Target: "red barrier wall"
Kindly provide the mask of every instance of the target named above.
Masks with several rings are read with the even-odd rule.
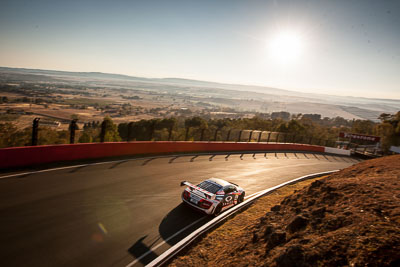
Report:
[[[133,155],[164,154],[188,152],[222,152],[245,151],[301,151],[324,152],[324,147],[319,146],[296,144],[278,144],[256,143],[217,142],[169,142],[165,141],[149,142],[128,142],[106,143],[75,144],[69,145],[52,145],[28,147],[5,148],[0,150],[0,168],[6,168],[37,165],[54,162],[85,159],[92,159],[108,157]]]

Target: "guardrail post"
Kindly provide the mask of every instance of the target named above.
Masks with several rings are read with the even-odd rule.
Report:
[[[100,142],[104,142],[106,131],[106,124],[107,124],[105,120],[103,120],[103,122],[101,124],[101,129],[100,138]]]
[[[268,135],[267,140],[267,144],[270,140],[271,132],[269,132]]]
[[[38,141],[38,132],[39,122],[40,118],[36,118],[33,120],[32,131],[32,137],[31,144],[32,146],[36,146]]]
[[[257,143],[258,142],[262,141],[261,140],[261,138],[263,131],[260,131],[258,139]]]
[[[227,141],[229,141],[231,132],[231,129],[230,129],[227,134],[226,142]]]
[[[240,142],[242,133],[242,130],[240,130],[238,138],[238,142]]]
[[[253,131],[254,130],[252,130],[249,135],[249,139],[248,142],[251,142]]]
[[[70,131],[70,144],[74,144],[75,140],[75,132],[77,128],[77,119],[73,119],[70,123],[70,127],[69,125]]]

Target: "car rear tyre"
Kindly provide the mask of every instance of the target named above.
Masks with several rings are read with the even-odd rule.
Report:
[[[214,212],[214,216],[218,216],[221,212],[222,208],[222,206],[220,203],[216,208]]]
[[[244,200],[245,193],[244,192],[239,196],[238,200],[238,204],[242,203]]]

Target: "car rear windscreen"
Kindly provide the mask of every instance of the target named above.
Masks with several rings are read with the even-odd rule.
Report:
[[[214,194],[220,190],[223,187],[214,183],[212,183],[208,181],[204,181],[202,182],[197,186],[205,190]]]

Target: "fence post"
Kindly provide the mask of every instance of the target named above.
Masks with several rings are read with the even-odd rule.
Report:
[[[278,132],[276,139],[276,143],[278,143],[279,139],[279,137],[280,133]]]
[[[73,119],[70,123],[70,144],[74,144],[75,140],[75,133],[77,126],[76,121],[77,123],[77,119]]]
[[[187,127],[186,130],[185,136],[185,140],[183,141],[187,141],[188,136],[190,127]]]
[[[251,142],[253,131],[253,129],[250,133],[248,142]]]
[[[101,129],[100,138],[100,142],[104,142],[106,131],[106,124],[107,124],[105,120],[103,120],[103,122],[101,124]]]
[[[269,132],[268,135],[267,140],[267,144],[270,140],[271,132]]]
[[[240,142],[242,133],[242,130],[240,130],[238,138],[238,142]]]
[[[173,127],[172,125],[169,129],[168,141],[170,141],[172,136]]]
[[[227,136],[226,141],[229,141],[231,132],[231,129],[229,129]]]
[[[312,142],[313,137],[311,136],[309,140],[309,143],[311,146]]]
[[[261,138],[263,131],[260,131],[258,139],[257,143],[258,142],[262,141],[261,140]]]
[[[128,123],[127,128],[128,126],[127,136],[127,140],[125,141],[128,141],[129,143],[132,131],[133,122],[129,122],[131,123]]]
[[[150,130],[150,136],[149,141],[152,141],[154,134],[156,125],[156,121],[155,120],[151,123]]]
[[[36,118],[33,120],[32,131],[32,137],[31,144],[32,146],[36,146],[38,141],[38,132],[39,122],[40,118]]]
[[[216,128],[214,136],[214,141],[217,141],[218,128],[217,130]]]
[[[205,128],[204,128],[202,129],[201,130],[201,134],[200,141],[203,141],[204,134]]]

